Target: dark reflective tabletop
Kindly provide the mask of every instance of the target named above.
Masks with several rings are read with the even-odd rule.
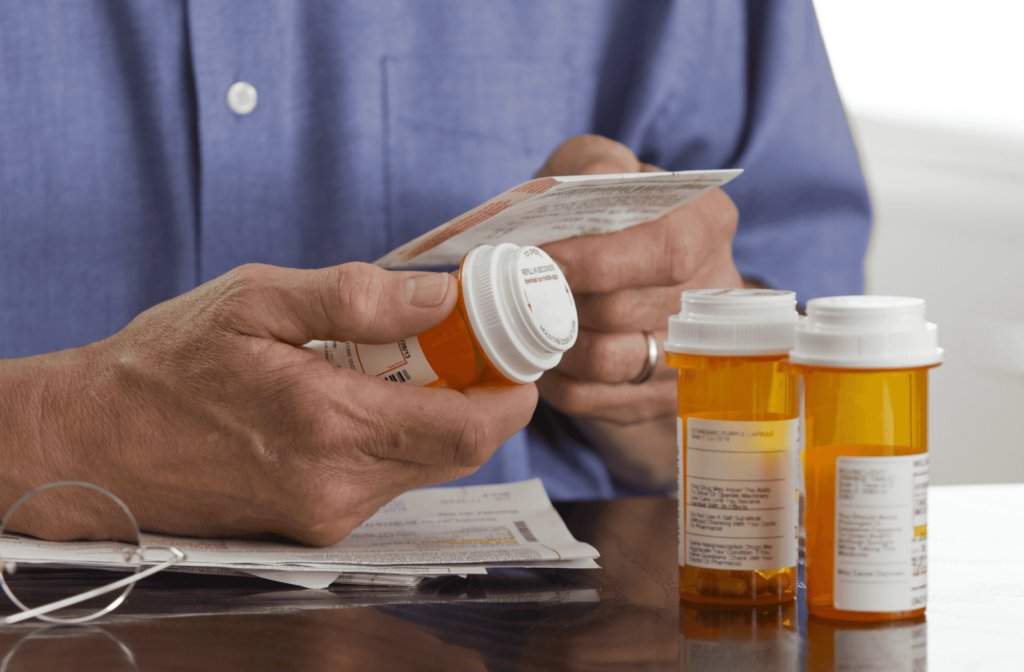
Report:
[[[287,670],[770,670],[917,671],[1022,669],[1024,665],[1024,547],[1019,535],[1024,526],[1024,486],[932,488],[930,522],[930,600],[927,619],[865,628],[808,619],[801,599],[783,606],[719,610],[687,606],[678,602],[675,500],[644,498],[556,505],[576,537],[599,548],[601,571],[504,570],[488,576],[450,577],[425,582],[412,589],[334,586],[326,590],[304,590],[257,579],[164,573],[142,581],[120,609],[89,626],[48,626],[37,622],[0,627],[0,670]],[[23,568],[9,580],[16,593],[32,606],[110,581],[109,573]],[[0,597],[0,614],[14,613],[14,606]]]

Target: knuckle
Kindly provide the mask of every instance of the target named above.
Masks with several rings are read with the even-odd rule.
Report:
[[[204,315],[220,328],[236,328],[254,315],[258,315],[263,308],[266,292],[273,286],[268,280],[274,267],[262,264],[250,263],[233,268],[215,280],[201,287],[192,297],[190,303],[194,318]]]
[[[583,134],[572,138],[588,153],[598,155],[609,155],[635,163],[639,164],[633,152],[627,146],[620,142],[602,135],[594,134]]]
[[[683,283],[691,277],[697,265],[697,260],[702,246],[690,235],[688,230],[681,227],[672,227],[666,230],[668,238],[656,253],[655,266],[664,270],[665,280],[675,284]]]
[[[626,368],[630,366],[628,359],[629,350],[623,346],[622,336],[599,336],[591,342],[588,365],[593,379],[599,382],[610,383],[621,382],[628,372]]]
[[[691,215],[675,217],[672,225],[664,229],[665,238],[657,249],[653,260],[658,268],[664,269],[665,278],[675,284],[684,283],[690,279],[708,256],[724,245],[728,247],[735,233],[738,222],[738,210],[735,204],[723,190],[715,189],[694,202],[682,207]]]
[[[729,196],[722,189],[717,189],[712,192],[715,196],[716,204],[715,212],[716,218],[715,224],[717,229],[728,233],[730,237],[735,232],[738,222],[738,208]]]
[[[373,331],[378,323],[385,308],[387,293],[383,278],[371,265],[359,262],[355,262],[338,267],[338,276],[336,285],[340,299],[340,309],[350,330],[361,334]]]
[[[628,330],[646,317],[648,312],[643,305],[637,292],[626,290],[622,290],[601,296],[595,307],[597,316],[600,321],[600,326],[612,331]]]
[[[633,152],[626,145],[607,137],[594,134],[582,134],[570,138],[557,147],[545,164],[545,168],[566,174],[576,173],[581,174],[592,174],[626,172],[638,172],[642,166]]]
[[[245,289],[256,287],[263,285],[269,272],[269,266],[263,264],[251,263],[247,263],[233,269],[227,274],[230,280],[230,284],[237,287]]]
[[[497,447],[495,432],[490,423],[480,421],[473,416],[467,414],[464,418],[456,447],[455,461],[453,466],[472,467],[478,467],[487,462],[491,455]]]
[[[320,313],[326,317],[332,333],[340,338],[343,332],[339,329],[338,316],[344,314],[344,307],[345,303],[342,294],[344,272],[344,266],[337,266],[325,269],[326,281],[319,283],[319,293],[317,297],[320,303]]]

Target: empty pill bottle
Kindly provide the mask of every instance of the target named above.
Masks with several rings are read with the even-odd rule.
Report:
[[[679,526],[679,566],[680,598],[689,602],[720,605],[778,604],[796,596],[799,418],[796,379],[787,371],[787,352],[792,348],[794,326],[799,319],[794,292],[756,289],[719,289],[682,292],[680,313],[669,318],[669,334],[665,344],[667,363],[678,370]]]
[[[806,485],[806,577],[808,612],[822,618],[866,622],[914,618],[924,613],[927,596],[927,489],[928,485],[927,414],[928,370],[941,362],[942,350],[937,346],[937,327],[925,320],[925,301],[915,298],[879,296],[846,296],[809,300],[806,319],[797,326],[794,350],[789,354],[793,368],[802,378],[806,440],[805,463]]]
[[[426,387],[446,387],[460,391],[472,385],[516,385],[535,381],[542,373],[558,364],[563,353],[574,344],[578,333],[577,312],[572,294],[558,266],[543,250],[533,246],[521,247],[508,243],[495,246],[485,245],[471,250],[464,258],[457,274],[459,297],[455,309],[437,326],[405,340],[384,345],[329,341],[312,341],[303,346],[317,352],[334,366],[349,369],[391,381]]]

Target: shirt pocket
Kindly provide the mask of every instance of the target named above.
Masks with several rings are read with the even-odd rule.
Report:
[[[387,57],[383,60],[385,189],[392,248],[455,217],[503,191],[531,178],[554,148],[569,137],[588,131],[589,115],[580,86],[572,87],[570,68],[549,60],[460,55]]]

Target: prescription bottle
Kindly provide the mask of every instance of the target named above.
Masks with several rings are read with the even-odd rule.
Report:
[[[682,311],[669,319],[669,334],[665,346],[667,363],[678,370],[679,524],[679,564],[680,598],[690,602],[720,605],[778,604],[795,598],[796,586],[798,502],[797,469],[799,412],[796,380],[786,369],[787,354],[793,343],[793,328],[799,319],[794,292],[754,289],[719,289],[682,292]]]
[[[925,320],[925,301],[915,298],[876,296],[845,296],[809,300],[806,319],[797,326],[794,350],[789,354],[795,372],[802,376],[806,439],[806,573],[808,610],[817,617],[853,621],[882,621],[913,618],[924,613],[927,589],[927,370],[941,363],[942,351],[937,345],[937,327]]]
[[[475,248],[465,256],[457,274],[459,293],[458,304],[446,319],[431,329],[399,342],[380,345],[330,341],[313,341],[303,346],[321,354],[328,363],[392,381],[427,387],[446,387],[456,390],[479,384],[510,385],[533,382],[545,371],[557,365],[563,353],[575,343],[578,331],[577,312],[572,294],[559,268],[545,252],[534,246],[521,247],[508,243],[495,246],[486,245]]]

